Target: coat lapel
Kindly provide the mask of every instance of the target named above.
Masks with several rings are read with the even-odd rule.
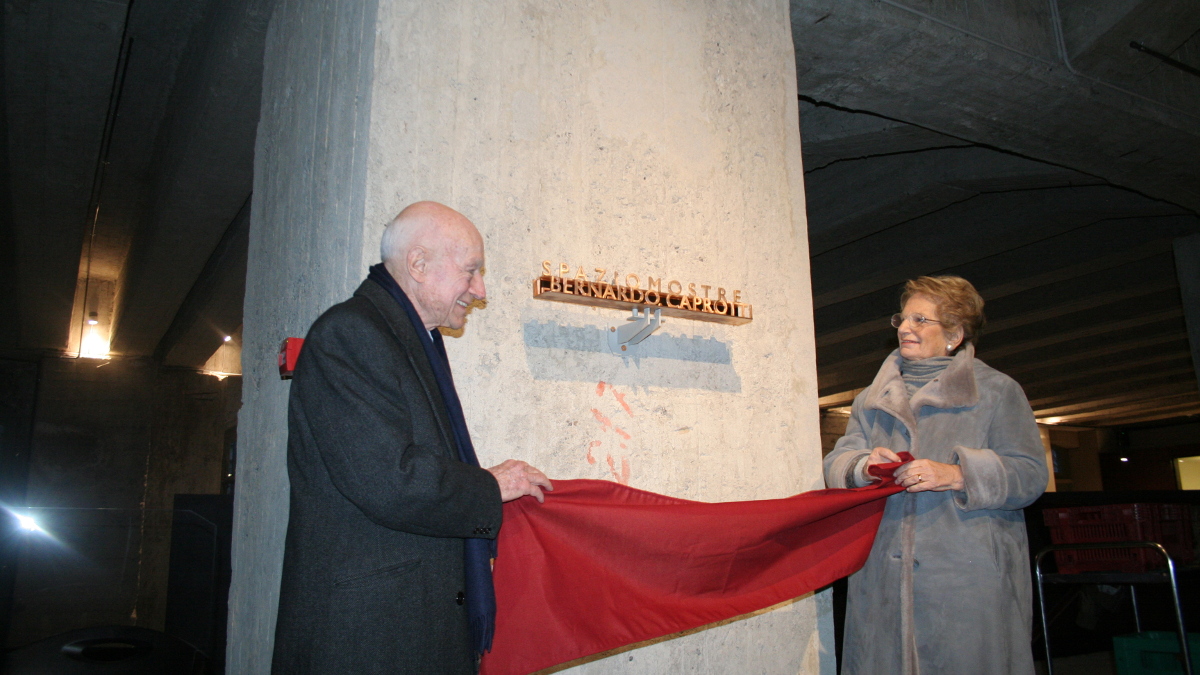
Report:
[[[945,409],[950,408],[970,407],[978,404],[980,398],[974,375],[974,345],[968,344],[935,380],[918,390],[910,401],[900,371],[901,357],[898,350],[893,351],[878,372],[864,400],[864,406],[869,409],[878,409],[891,415],[902,422],[912,432],[916,432],[916,412],[925,406]]]
[[[916,432],[916,423],[899,369],[900,359],[899,350],[895,350],[884,362],[873,382],[864,401],[864,407],[868,409],[877,409],[890,415],[903,423],[912,434]]]
[[[362,283],[355,293],[368,299],[383,316],[413,369],[436,419],[437,426],[442,438],[446,453],[453,458],[458,457],[448,413],[431,366],[428,361],[419,335],[404,311],[389,294],[376,283],[368,279]]]
[[[955,356],[953,360],[936,379],[923,387],[913,396],[911,403],[912,410],[917,411],[924,405],[943,409],[969,407],[977,405],[980,399],[974,375],[974,346],[969,344]]]

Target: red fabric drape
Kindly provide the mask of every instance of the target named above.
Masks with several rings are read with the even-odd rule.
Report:
[[[529,498],[506,503],[494,574],[498,611],[493,651],[483,658],[483,675],[521,675],[610,649],[663,636],[752,612],[818,589],[859,569],[870,551],[887,496],[903,490],[890,480],[895,464],[871,468],[884,482],[855,490],[818,490],[783,499],[722,503],[702,503],[668,497],[604,481],[560,480],[542,505]]]

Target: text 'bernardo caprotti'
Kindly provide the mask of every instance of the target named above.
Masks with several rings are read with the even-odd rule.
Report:
[[[572,266],[561,262],[555,270],[548,259],[542,262],[542,275],[533,280],[533,296],[539,299],[621,309],[640,307],[661,309],[662,315],[734,325],[749,323],[753,317],[752,305],[742,301],[740,289],[729,292],[723,287],[691,283],[685,285],[677,280],[666,280],[662,277],[647,276],[645,282],[636,274],[627,274],[622,277],[619,272],[595,267],[590,275],[583,266]]]

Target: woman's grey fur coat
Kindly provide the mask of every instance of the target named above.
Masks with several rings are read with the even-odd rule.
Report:
[[[1028,547],[1022,510],[1045,490],[1048,478],[1044,448],[1028,401],[1017,382],[975,359],[973,345],[960,350],[946,369],[909,399],[899,369],[899,350],[888,356],[872,384],[855,398],[847,431],[824,461],[826,481],[830,488],[856,487],[854,472],[875,446],[962,467],[964,491],[901,493],[889,497],[873,548],[863,569],[850,577],[842,675],[900,673],[907,675],[949,673],[996,674],[1033,673],[1031,638],[1032,596]]]

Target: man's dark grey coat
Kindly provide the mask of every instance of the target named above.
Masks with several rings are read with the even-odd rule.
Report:
[[[500,487],[488,471],[459,462],[448,415],[417,332],[400,306],[377,283],[365,281],[351,299],[326,311],[309,330],[297,367],[290,394],[288,456],[291,498],[273,666],[276,674],[474,673],[474,660],[469,642],[464,592],[463,537],[494,537],[501,527]]]

